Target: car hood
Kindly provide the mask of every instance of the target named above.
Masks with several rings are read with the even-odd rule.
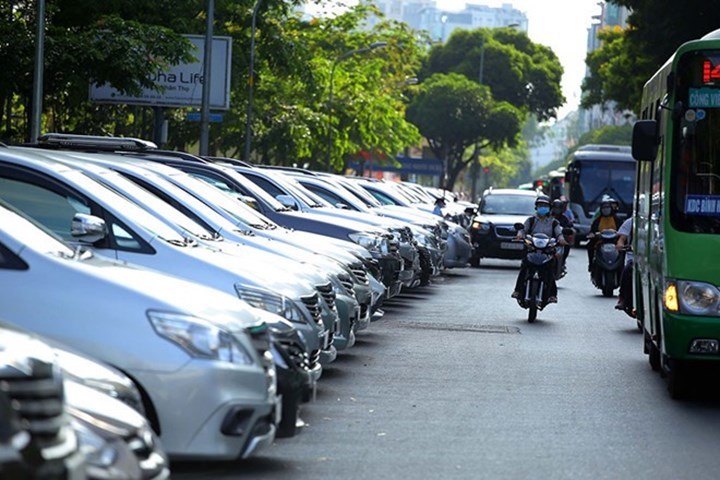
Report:
[[[491,223],[495,225],[513,225],[516,223],[524,223],[527,218],[533,215],[514,215],[492,214],[482,214],[476,216],[473,221],[479,221],[485,223]]]

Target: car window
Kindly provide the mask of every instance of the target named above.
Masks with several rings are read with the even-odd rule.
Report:
[[[0,269],[9,270],[27,270],[29,266],[25,262],[4,245],[0,242]]]
[[[481,213],[486,214],[524,215],[534,215],[534,208],[535,196],[525,195],[513,195],[493,194],[484,196],[481,208]]]
[[[81,199],[68,194],[57,193],[47,188],[20,180],[5,178],[0,178],[0,190],[3,199],[18,209],[45,226],[58,236],[68,241],[74,240],[71,234],[71,227],[73,218],[76,213],[90,214],[91,210],[87,203]]]

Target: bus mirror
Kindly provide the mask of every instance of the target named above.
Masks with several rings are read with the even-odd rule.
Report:
[[[677,101],[679,102],[676,102],[672,111],[672,117],[674,121],[676,121],[680,120],[683,116],[685,112],[685,108],[683,102],[681,101]]]
[[[651,161],[655,159],[657,152],[658,143],[657,126],[657,120],[639,120],[634,125],[632,139],[632,157],[639,161]]]

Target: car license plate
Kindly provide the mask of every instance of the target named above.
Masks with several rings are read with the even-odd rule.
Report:
[[[523,243],[517,242],[501,242],[500,247],[501,249],[516,250],[522,250],[524,247]]]

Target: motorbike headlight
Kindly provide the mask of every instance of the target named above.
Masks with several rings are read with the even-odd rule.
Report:
[[[239,297],[252,306],[279,315],[292,322],[299,323],[305,323],[305,319],[302,313],[293,301],[282,295],[263,289],[244,286],[236,283],[235,289]]]
[[[118,453],[116,449],[101,436],[88,427],[80,421],[74,420],[73,427],[77,435],[79,446],[79,450],[83,453],[88,464],[89,469],[93,467],[105,470],[112,466],[117,459]]]
[[[713,285],[704,282],[682,281],[677,281],[677,293],[680,305],[680,312],[689,315],[710,316],[720,316],[720,291]]]
[[[215,360],[244,365],[249,365],[253,363],[252,357],[242,345],[229,333],[199,318],[183,314],[149,310],[147,314],[152,325],[158,335],[174,343],[193,357],[205,359]]]
[[[371,251],[380,251],[382,241],[384,240],[376,235],[365,233],[352,233],[347,236],[354,242]]]

